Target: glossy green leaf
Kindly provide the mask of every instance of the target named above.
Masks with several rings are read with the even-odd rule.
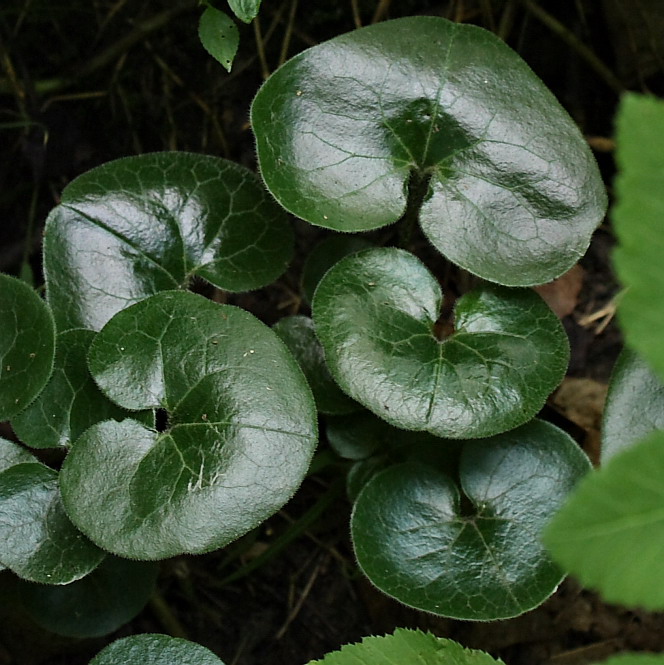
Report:
[[[48,300],[54,312],[58,329],[83,328],[98,330],[117,312],[157,292],[184,287],[196,275],[224,290],[235,291],[255,289],[271,282],[285,270],[292,252],[292,234],[286,216],[267,194],[255,174],[238,165],[215,157],[187,153],[167,152],[125,158],[107,163],[82,175],[64,189],[61,204],[51,212],[45,228],[44,259]]]
[[[664,328],[664,307],[661,303],[661,295],[664,290],[664,272],[661,267],[664,254],[664,235],[661,224],[664,211],[664,101],[632,94],[623,98],[617,118],[617,162],[620,170],[615,182],[617,203],[612,212],[613,226],[619,242],[613,256],[615,268],[622,283],[628,288],[621,299],[618,311],[622,328],[630,347],[640,354],[660,377],[664,380],[664,347],[661,342],[661,332]]]
[[[102,394],[90,376],[87,366],[87,351],[95,335],[92,331],[79,329],[64,332],[57,335],[55,366],[49,382],[36,400],[12,420],[14,430],[23,443],[34,448],[67,447],[91,425],[106,419],[120,420],[128,417],[127,411],[119,407]],[[154,425],[154,419],[151,411],[144,414],[133,414],[133,418],[138,418],[147,425]]]
[[[209,54],[217,60],[227,71],[231,71],[232,65],[239,43],[239,33],[235,22],[224,13],[209,5],[200,18],[199,27],[199,38],[202,44]]]
[[[202,552],[222,547],[265,520],[291,497],[306,474],[316,441],[316,413],[311,392],[299,367],[277,335],[243,309],[214,303],[190,292],[162,292],[117,314],[96,337],[89,352],[89,367],[99,386],[113,400],[128,409],[164,408],[169,418],[167,430],[159,433],[132,420],[106,421],[91,427],[75,442],[60,471],[63,500],[74,523],[95,542],[112,553],[138,559],[160,559],[186,552]]]
[[[50,587],[26,583],[20,587],[21,602],[34,621],[46,629],[61,635],[83,638],[96,637],[109,634],[135,617],[143,608],[153,593],[159,568],[156,564],[125,560],[110,556],[87,577],[66,586]],[[139,661],[128,660],[123,665]]]
[[[436,637],[430,633],[425,633],[419,630],[397,629],[392,635],[377,637],[373,636],[364,638],[361,643],[343,646],[339,651],[329,653],[321,660],[310,661],[309,665],[461,665],[501,665],[503,661],[495,659],[485,652],[467,649],[452,640]]]
[[[273,326],[274,330],[284,342],[300,365],[307,379],[312,390],[318,411],[324,414],[344,414],[360,410],[361,406],[344,394],[333,380],[326,365],[323,351],[314,331],[313,322],[310,318],[303,316],[292,316],[283,318]]]
[[[603,415],[601,460],[604,464],[617,453],[631,446],[655,430],[664,430],[664,384],[638,355],[626,348],[619,357],[613,371]]]
[[[6,275],[0,275],[0,378],[0,422],[9,419],[28,405],[40,392],[48,380],[52,370],[55,351],[55,332],[53,318],[47,306],[31,287],[22,281]]]
[[[389,468],[373,477],[358,496],[352,516],[352,536],[359,565],[372,582],[383,591],[408,605],[445,616],[471,620],[492,620],[516,616],[538,605],[553,592],[564,575],[552,561],[540,543],[541,530],[560,506],[569,491],[589,467],[589,461],[570,437],[550,424],[535,420],[517,429],[489,439],[465,442],[462,449],[458,474],[460,486],[451,477],[432,465],[411,462]]]
[[[427,431],[446,438],[468,438],[489,436],[517,426],[532,418],[564,376],[570,349],[562,325],[541,298],[531,290],[506,289],[488,284],[460,298],[455,307],[455,333],[440,342],[434,331],[441,309],[442,295],[437,281],[416,257],[400,249],[382,248],[363,251],[345,258],[328,271],[316,290],[313,306],[313,317],[331,374],[346,393],[385,420],[401,428]]]
[[[23,579],[54,585],[67,584],[88,574],[103,560],[105,554],[84,537],[72,524],[64,511],[60,497],[57,472],[43,465],[18,445],[2,440],[0,444],[1,471],[0,476],[0,562]]]
[[[286,209],[311,223],[341,231],[358,231],[378,228],[397,221],[406,210],[418,216],[423,230],[434,246],[453,262],[486,279],[506,285],[529,285],[550,281],[574,265],[585,250],[606,209],[606,195],[594,158],[574,122],[521,58],[496,36],[482,29],[433,17],[408,17],[366,27],[311,48],[287,62],[266,81],[253,102],[251,114],[261,172],[270,191]]]
[[[247,23],[251,22],[258,14],[262,0],[228,0],[229,5],[232,10],[239,19]]]
[[[131,665],[139,663],[143,665],[224,665],[221,660],[206,648],[198,644],[183,639],[157,634],[134,635],[117,640],[106,647],[91,661],[89,665]]]
[[[327,237],[312,249],[308,255],[302,270],[302,293],[307,302],[311,303],[316,288],[325,273],[335,264],[347,255],[375,246],[371,242],[355,235],[341,234]]]
[[[572,572],[586,586],[599,590],[606,601],[653,610],[664,610],[664,569],[661,564],[664,547],[664,485],[661,480],[664,467],[664,432],[658,431],[653,433],[644,441],[622,452],[611,459],[605,467],[587,477],[579,486],[553,521],[545,534],[545,542],[558,562]]]

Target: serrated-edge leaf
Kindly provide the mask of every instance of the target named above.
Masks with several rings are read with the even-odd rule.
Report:
[[[224,13],[209,5],[201,16],[199,23],[199,38],[206,51],[214,58],[230,73],[237,50],[239,42],[239,33],[236,25],[233,20]]]
[[[247,23],[251,22],[257,15],[260,9],[261,1],[263,0],[228,0],[229,6],[237,17],[244,22]]]

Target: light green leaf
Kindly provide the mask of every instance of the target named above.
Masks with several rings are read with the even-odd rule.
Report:
[[[258,14],[262,0],[228,0],[229,6],[237,17],[246,23],[251,22]]]
[[[442,295],[437,281],[416,257],[400,249],[382,248],[366,250],[344,258],[327,272],[317,288],[313,305],[313,320],[331,373],[344,392],[396,427],[427,431],[446,438],[469,438],[489,436],[517,426],[532,418],[564,376],[570,350],[561,322],[532,290],[518,290],[486,285],[462,297],[455,306],[455,333],[440,341],[435,327],[441,311]]]
[[[235,22],[224,13],[209,5],[200,18],[199,27],[199,39],[206,50],[213,57],[230,73],[232,65],[239,43],[239,33]]]
[[[64,636],[83,638],[97,637],[109,634],[135,617],[143,608],[153,593],[159,568],[156,564],[125,560],[110,556],[87,577],[66,586],[52,587],[26,583],[19,587],[20,596],[23,606],[34,621],[46,629]],[[127,660],[122,665],[129,665],[136,661]]]
[[[87,351],[95,335],[92,331],[79,329],[63,332],[57,336],[55,365],[53,373],[48,383],[37,399],[26,409],[12,419],[12,427],[23,443],[34,448],[67,447],[91,425],[106,419],[120,420],[128,417],[127,411],[119,407],[100,392],[89,373],[87,366]],[[148,425],[154,425],[153,412],[132,415]]]
[[[512,286],[545,283],[567,271],[586,251],[592,233],[606,211],[606,193],[589,147],[571,118],[523,60],[498,37],[480,28],[435,17],[410,17],[379,23],[335,38],[299,54],[276,71],[260,89],[252,105],[251,115],[261,172],[270,191],[288,211],[314,224],[344,232],[381,228],[403,217],[418,218],[425,234],[440,252],[463,268],[490,281]]]
[[[136,663],[143,665],[225,665],[212,652],[200,645],[183,639],[157,634],[134,635],[117,640],[106,647],[88,665],[132,665]]]
[[[550,558],[540,542],[541,532],[573,486],[589,468],[589,461],[570,437],[550,424],[535,420],[517,429],[495,437],[463,443],[458,474],[460,485],[433,465],[411,462],[391,467],[377,474],[367,483],[356,500],[350,528],[360,568],[379,589],[408,605],[440,615],[467,620],[496,620],[518,615],[540,604],[552,593],[563,578],[563,573]]]
[[[199,553],[219,548],[249,531],[275,512],[292,496],[306,474],[316,441],[316,413],[311,392],[299,367],[277,335],[243,309],[214,303],[190,292],[162,292],[117,314],[96,337],[89,352],[89,367],[101,390],[126,409],[164,408],[169,416],[166,430],[159,433],[132,420],[103,422],[90,428],[75,443],[61,468],[62,497],[73,522],[99,546],[118,555],[139,559],[160,559],[186,552]]]
[[[601,665],[664,665],[664,655],[647,653],[625,653],[613,657],[606,661],[603,661]]]
[[[2,463],[0,474],[0,560],[2,564],[24,579],[46,584],[60,585],[67,584],[88,574],[103,560],[105,554],[84,537],[72,524],[64,511],[60,497],[57,472],[40,463],[24,449],[8,441],[0,440],[0,456]]]
[[[664,272],[661,267],[664,254],[664,233],[661,228],[664,215],[664,101],[632,94],[623,97],[617,118],[617,160],[619,171],[615,184],[617,202],[612,212],[613,226],[619,242],[613,256],[614,263],[619,279],[628,288],[621,299],[618,315],[629,346],[641,355],[659,376],[664,380],[664,347],[661,342],[661,332],[664,328],[664,307],[661,302],[661,295],[664,291]]]
[[[310,661],[309,665],[396,665],[501,665],[503,661],[494,659],[488,654],[481,651],[467,649],[452,640],[435,637],[434,635],[417,630],[397,629],[393,635],[364,638],[361,643],[343,646],[339,651],[330,653],[320,660]]]
[[[54,312],[58,329],[83,328],[98,330],[118,311],[159,291],[186,287],[194,276],[202,277],[221,289],[232,291],[250,290],[269,284],[284,271],[292,254],[292,233],[285,214],[271,199],[255,174],[238,165],[215,157],[177,152],[165,152],[125,158],[107,163],[80,176],[64,189],[61,204],[52,211],[46,223],[44,246],[44,260],[48,300]]]
[[[315,333],[312,320],[304,316],[291,316],[283,318],[273,326],[274,330],[284,342],[300,365],[311,387],[316,403],[319,412],[330,415],[351,413],[360,410],[361,406],[344,394],[332,378],[327,367],[322,349]]]
[[[584,585],[600,591],[607,602],[643,607],[650,610],[664,610],[664,569],[661,564],[664,547],[664,485],[661,480],[664,467],[664,431],[653,433],[644,441],[611,458],[607,465],[584,480],[552,522],[545,535],[545,542],[558,562],[572,572]]]
[[[601,459],[603,464],[617,453],[631,446],[655,430],[664,430],[664,384],[638,355],[626,348],[619,357],[613,371],[603,415]]]
[[[47,382],[52,371],[55,351],[55,332],[53,318],[47,306],[31,287],[22,281],[6,275],[0,275],[0,384],[0,421],[7,420],[27,406],[39,393]]]

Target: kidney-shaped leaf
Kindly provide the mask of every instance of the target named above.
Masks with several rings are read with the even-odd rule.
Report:
[[[55,366],[50,380],[37,399],[12,420],[12,426],[23,443],[34,448],[67,447],[92,424],[111,418],[116,419],[126,418],[129,414],[102,394],[92,379],[87,367],[87,352],[95,333],[88,330],[79,329],[66,331],[57,335]],[[144,415],[146,425],[153,422],[153,415],[149,412]]]
[[[488,439],[466,442],[462,449],[459,470],[460,488],[449,475],[422,463],[408,463],[392,467],[374,476],[359,494],[352,516],[352,535],[359,566],[377,587],[406,604],[441,615],[470,620],[492,620],[516,616],[538,605],[553,592],[563,577],[561,570],[551,560],[539,540],[543,528],[563,502],[570,489],[589,468],[589,461],[570,437],[550,424],[535,420],[513,431]]]
[[[604,464],[618,452],[631,446],[655,430],[664,430],[664,385],[660,379],[638,355],[626,348],[619,357],[613,370],[603,415],[601,459]]]
[[[70,521],[63,508],[59,492],[57,472],[43,465],[17,445],[0,439],[3,469],[0,473],[0,562],[23,579],[47,584],[67,584],[88,574],[103,560],[105,554],[89,541]]]
[[[389,664],[410,665],[501,665],[503,661],[494,659],[488,654],[481,651],[467,649],[452,640],[436,637],[430,633],[425,633],[419,630],[397,629],[394,634],[380,637],[365,637],[361,643],[345,645],[338,651],[328,653],[323,659],[312,661],[307,665],[385,665]]]
[[[185,286],[193,276],[200,276],[220,288],[231,291],[251,290],[268,284],[283,272],[291,256],[292,235],[286,216],[267,194],[255,174],[238,165],[215,157],[187,153],[167,152],[125,158],[107,163],[80,176],[64,189],[61,203],[50,214],[45,228],[44,257],[48,299],[54,312],[58,329],[83,328],[98,330],[118,311],[156,292]]]
[[[169,418],[167,430],[159,433],[132,420],[103,422],[91,427],[76,441],[62,467],[61,483],[64,502],[74,523],[96,543],[115,554],[138,559],[159,559],[185,552],[202,552],[223,546],[269,517],[292,496],[306,473],[316,440],[316,414],[311,392],[299,367],[277,335],[247,312],[232,306],[220,305],[188,292],[162,292],[117,314],[96,337],[89,352],[89,367],[99,386],[112,399],[127,409],[164,408]]]
[[[330,371],[345,393],[397,427],[427,431],[450,439],[489,436],[520,425],[534,416],[564,375],[570,350],[562,325],[541,298],[530,290],[517,290],[488,285],[461,298],[456,305],[455,333],[441,341],[434,332],[440,314],[442,297],[438,282],[416,257],[400,249],[382,248],[363,251],[345,258],[328,271],[318,286],[313,303],[313,317]]]
[[[591,234],[606,210],[606,195],[594,158],[574,122],[521,58],[493,34],[479,28],[432,17],[410,17],[381,23],[341,36],[303,52],[285,64],[266,81],[253,102],[252,117],[261,171],[269,190],[286,209],[312,223],[342,231],[370,230],[397,221],[407,208],[418,211],[423,231],[440,252],[462,267],[489,280],[508,285],[529,285],[550,281],[570,268],[587,249]]]
[[[0,275],[0,422],[9,419],[28,405],[40,393],[52,373],[55,350],[55,332],[53,318],[47,306],[31,287],[24,282],[6,275]]]
[[[198,644],[179,638],[157,634],[134,635],[117,640],[106,647],[91,661],[89,665],[127,665],[137,663],[144,665],[224,665],[220,659],[206,648]]]

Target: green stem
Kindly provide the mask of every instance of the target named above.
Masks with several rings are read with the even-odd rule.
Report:
[[[149,603],[152,610],[163,627],[173,637],[177,637],[189,640],[187,632],[168,604],[159,592],[156,590],[150,599]]]
[[[406,208],[400,222],[399,243],[402,248],[407,249],[418,221],[420,211],[428,192],[431,175],[422,173],[414,167],[411,171],[408,186],[408,191]]]

